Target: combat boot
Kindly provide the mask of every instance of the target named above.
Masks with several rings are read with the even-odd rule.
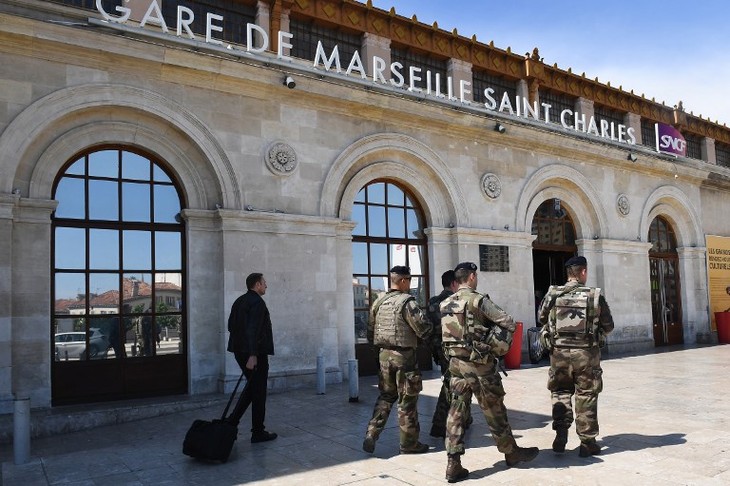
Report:
[[[376,439],[372,436],[368,434],[364,439],[362,447],[365,452],[369,453],[373,453],[375,448],[375,443]]]
[[[600,446],[597,443],[595,439],[591,439],[591,440],[581,443],[579,450],[579,457],[588,457],[594,455],[599,455],[601,450]]]
[[[400,449],[400,454],[420,454],[428,452],[430,447],[428,444],[425,444],[418,442],[413,446],[405,448],[401,446]]]
[[[557,428],[556,431],[556,436],[553,442],[552,447],[553,451],[556,452],[561,453],[565,452],[565,448],[567,443],[568,437],[568,430],[565,428]]]
[[[446,470],[446,478],[449,483],[454,483],[462,480],[468,478],[469,471],[462,467],[459,454],[448,454],[448,462]]]
[[[527,448],[517,447],[513,452],[505,455],[505,459],[508,467],[512,467],[522,462],[528,462],[534,459],[538,454],[540,450],[536,447],[531,447]]]

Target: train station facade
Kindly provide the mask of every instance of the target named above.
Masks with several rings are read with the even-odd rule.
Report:
[[[363,340],[369,302],[387,287],[387,269],[396,264],[409,264],[414,276],[412,291],[422,304],[440,290],[440,273],[467,259],[480,265],[480,288],[527,328],[535,325],[535,303],[550,284],[562,282],[564,260],[578,253],[589,259],[589,284],[603,288],[617,324],[608,348],[619,352],[716,340],[709,302],[706,235],[729,236],[725,216],[730,207],[730,129],[652,98],[544,63],[538,49],[522,55],[365,3],[348,0],[233,0],[222,5],[189,0],[67,1],[9,0],[0,5],[0,403],[7,414],[13,397],[30,396],[33,408],[147,396],[208,393],[229,389],[241,371],[226,349],[228,312],[250,272],[263,272],[269,285],[266,297],[274,325],[275,356],[271,361],[271,388],[299,387],[315,381],[317,356],[323,357],[328,382],[347,380],[348,361],[357,357],[364,373],[373,355]]]

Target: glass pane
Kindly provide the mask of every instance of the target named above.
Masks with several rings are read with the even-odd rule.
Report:
[[[368,202],[372,204],[373,203],[385,204],[385,183],[375,183],[367,186],[368,196]]]
[[[178,270],[182,269],[181,246],[181,233],[177,232],[158,232],[155,232],[155,267],[159,270]]]
[[[84,179],[64,178],[60,180],[56,190],[55,198],[59,203],[55,211],[55,216],[59,218],[85,219],[85,204]]]
[[[404,193],[398,186],[391,184],[387,184],[388,205],[403,206],[404,204]]]
[[[180,202],[177,191],[174,186],[168,185],[154,185],[154,221],[164,223],[176,223],[176,217],[179,213],[181,209]]]
[[[417,232],[421,229],[416,212],[413,208],[406,210],[407,224],[408,237],[411,238],[418,237]]]
[[[66,169],[65,174],[85,175],[85,158],[83,157],[79,159]]]
[[[95,152],[89,155],[89,176],[93,176],[115,178],[119,177],[118,163],[119,152],[116,150],[106,150]]]
[[[353,258],[353,274],[368,274],[368,265],[367,244],[363,242],[356,242],[352,244]]]
[[[125,314],[140,314],[145,312],[151,310],[152,280],[152,275],[149,273],[125,273],[123,277],[123,291],[122,312]]]
[[[130,152],[122,152],[122,178],[127,179],[132,179],[146,181],[150,181],[150,168],[151,168],[149,159]]]
[[[388,227],[389,237],[394,238],[405,238],[406,235],[405,230],[405,224],[404,213],[403,209],[397,208],[388,208]]]
[[[153,164],[153,178],[155,182],[172,182],[170,178],[168,176],[164,171],[164,170],[155,164]]]
[[[373,276],[370,282],[370,297],[371,303],[375,301],[378,297],[388,289],[390,285],[389,278],[386,274],[381,276]]]
[[[360,236],[366,236],[365,211],[365,206],[360,204],[353,205],[352,219],[356,224],[356,225],[353,231],[353,235]]]
[[[353,280],[353,305],[355,309],[368,309],[369,306],[368,295],[367,277],[360,277]]]
[[[118,221],[118,194],[117,190],[118,182],[95,180],[89,180],[89,218],[99,220]]]
[[[385,207],[373,206],[368,206],[368,235],[372,237],[386,237],[385,216]]]
[[[405,198],[406,207],[413,208],[414,206],[413,202],[412,202],[411,198],[406,195]]]
[[[89,269],[98,269],[115,270],[119,269],[119,232],[116,230],[89,229]]]
[[[358,193],[355,198],[355,202],[359,202],[364,203],[365,201],[365,189],[361,189]]]
[[[119,284],[119,274],[106,273],[98,274],[94,273],[89,275],[89,314],[115,314],[119,313],[120,307]]]
[[[122,184],[122,217],[123,221],[131,221],[150,222],[150,216],[151,200],[150,197],[150,185],[145,183],[144,184],[136,183],[128,183],[126,182]]]
[[[85,230],[82,228],[73,228],[57,227],[55,231],[55,267],[65,269],[85,269],[86,248],[85,235]]]
[[[179,315],[156,316],[156,329],[158,332],[158,338],[156,354],[160,355],[175,354],[182,354],[182,317]]]
[[[174,312],[182,310],[183,305],[182,298],[182,273],[157,273],[155,276],[155,308],[157,313]]]
[[[367,338],[367,325],[369,318],[369,310],[354,310],[355,330],[355,336],[358,342],[366,342]]]
[[[422,246],[410,245],[408,247],[408,264],[411,269],[411,274],[414,276],[419,275],[423,275]]]
[[[85,318],[71,318],[69,319],[55,319],[54,346],[54,361],[78,361],[84,357],[86,346]]]
[[[371,273],[376,274],[386,275],[389,273],[388,260],[388,245],[384,244],[370,244],[370,255]]]
[[[126,270],[151,270],[152,266],[152,259],[151,232],[145,231],[123,231],[123,268]]]
[[[89,319],[89,330],[90,332],[89,341],[91,349],[97,348],[96,354],[92,351],[90,355],[92,359],[109,359],[122,358],[126,356],[126,351],[124,345],[125,333],[121,332],[120,325],[120,319],[117,317],[93,317]]]
[[[55,305],[55,314],[79,314],[85,312],[84,303],[85,303],[86,285],[85,275],[78,273],[65,273],[59,272],[55,274],[55,294],[56,298]]]

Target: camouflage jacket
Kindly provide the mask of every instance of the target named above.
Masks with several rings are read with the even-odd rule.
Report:
[[[418,305],[414,297],[409,294],[391,288],[387,293],[380,296],[373,304],[370,311],[370,318],[368,322],[368,342],[380,347],[396,347],[415,348],[418,344],[418,338],[425,339],[429,337],[433,327],[426,314]]]
[[[570,281],[563,286],[551,286],[542,301],[538,313],[539,320],[546,330],[548,342],[552,346],[562,348],[587,348],[600,345],[605,335],[611,332],[614,328],[614,324],[609,307],[599,288],[594,288],[585,286],[576,281]]]
[[[487,363],[490,354],[499,357],[505,354],[511,342],[516,326],[513,318],[485,296],[468,287],[461,287],[456,293],[445,299],[441,304],[442,322],[442,339],[448,355],[476,362]]]

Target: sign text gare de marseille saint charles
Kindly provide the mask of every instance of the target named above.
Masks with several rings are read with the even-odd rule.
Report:
[[[373,55],[371,77],[373,82],[405,89],[411,92],[422,92],[433,97],[470,104],[465,95],[470,94],[471,83],[464,80],[459,81],[458,97],[454,96],[453,78],[447,77],[447,93],[441,93],[441,74],[436,72],[434,77],[428,69],[424,75],[422,68],[410,66],[406,76],[403,72],[404,66],[399,62],[394,62],[387,66],[385,60]],[[634,128],[604,120],[596,121],[592,115],[587,121],[584,114],[575,113],[569,109],[563,109],[560,115],[561,125],[566,128],[632,145],[636,143]],[[530,103],[526,98],[517,96],[512,101],[507,92],[503,93],[499,102],[494,89],[489,87],[484,88],[485,110],[500,112],[550,123],[550,113],[552,105],[545,103]],[[247,23],[246,53],[263,53],[269,48],[269,39],[265,30],[255,24]],[[329,71],[334,67],[337,73],[343,73],[337,45],[328,56],[319,40],[313,66]],[[193,10],[178,4],[177,9],[176,36],[181,37],[186,36],[192,40],[197,39],[190,27],[195,18]],[[157,0],[151,0],[139,26],[143,28],[146,24],[156,25],[165,33],[170,33]],[[214,45],[223,45],[223,41],[213,37],[213,33],[223,33],[223,16],[207,12],[206,17],[206,29],[205,42]],[[116,15],[106,12],[102,5],[102,0],[96,0],[96,8],[106,20],[113,23],[123,24],[129,20],[131,11],[128,7],[115,6]],[[292,60],[284,54],[284,49],[292,49],[293,34],[279,30],[277,57],[282,60]],[[359,53],[355,51],[344,73],[348,76],[358,72],[363,80],[368,78]],[[260,35],[260,46],[256,47],[254,41],[254,31]],[[415,85],[424,80],[425,75],[425,90]],[[390,76],[387,80],[385,76],[386,69]]]

